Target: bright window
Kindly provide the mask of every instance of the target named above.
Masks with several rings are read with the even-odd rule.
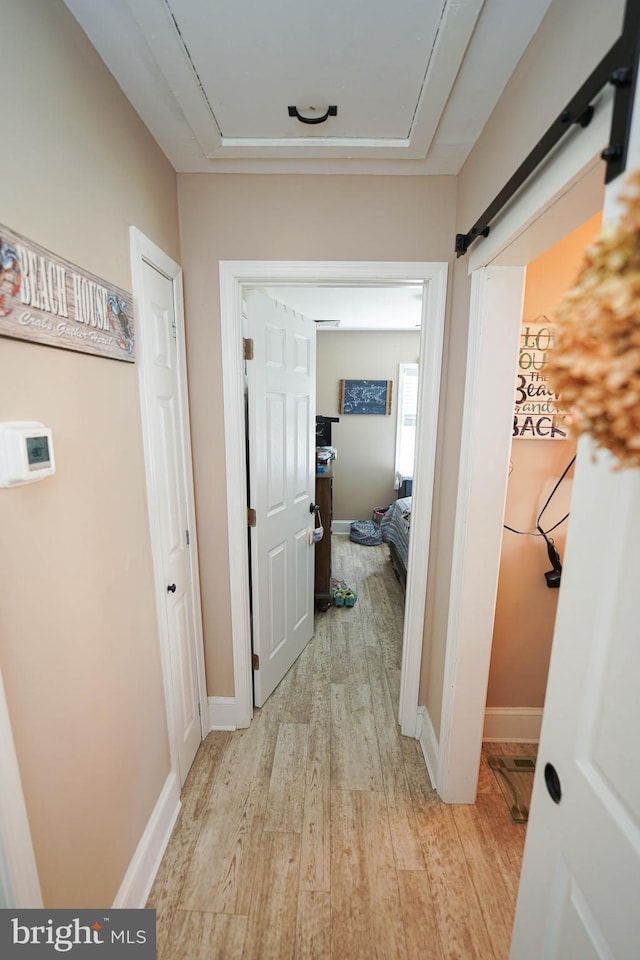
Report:
[[[399,392],[397,408],[397,418],[396,457],[395,465],[396,473],[396,489],[398,489],[403,478],[413,478],[416,430],[418,383],[418,363],[408,363],[399,365]]]

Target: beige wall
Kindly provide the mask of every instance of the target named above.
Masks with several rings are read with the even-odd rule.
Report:
[[[553,3],[500,99],[479,140],[457,179],[456,231],[466,232],[494,198],[620,34],[624,0],[603,4],[598,0],[563,0]],[[427,595],[424,642],[419,703],[425,704],[437,737],[440,731],[452,550],[460,443],[461,416],[464,386],[470,286],[467,258],[461,258],[454,265],[450,322],[447,334],[448,351],[444,369],[438,450],[438,468],[434,504],[436,524],[432,537],[430,567],[432,574]]]
[[[517,535],[504,530],[487,701],[488,707],[543,707],[544,696],[559,591],[545,587],[544,572],[550,569],[546,546],[541,538]],[[575,440],[534,440],[517,438],[512,441],[511,459],[513,468],[508,482],[505,523],[519,530],[533,530],[540,510],[575,452]],[[575,277],[585,249],[600,230],[601,215],[593,217],[530,264],[527,269],[523,315],[523,322],[531,322],[544,315],[550,320],[554,319],[557,306]],[[564,480],[543,516],[542,526],[546,530],[570,510],[571,483]],[[568,521],[550,534],[562,560]],[[572,481],[572,469],[566,479]]]
[[[0,657],[43,891],[47,906],[97,906],[111,903],[169,770],[154,604],[135,366],[4,339],[0,344],[0,418],[42,418],[54,429],[59,473],[38,485],[0,493],[1,560]],[[620,31],[614,8],[591,0],[567,0],[553,7],[458,181],[454,178],[188,175],[178,176],[182,255],[185,268],[188,354],[209,694],[233,695],[228,584],[218,278],[219,259],[430,260],[451,262],[455,228],[467,229]],[[6,136],[0,160],[0,221],[100,276],[130,289],[127,225],[134,223],[177,260],[180,254],[176,222],[175,175],[60,0],[23,0],[2,4]],[[438,731],[468,320],[468,281],[462,260],[453,273],[453,310],[446,329],[431,578],[421,696]]]
[[[169,771],[169,762],[152,577],[136,366],[23,342],[0,340],[0,419],[43,419],[53,430],[58,469],[55,476],[34,485],[0,491],[1,552],[0,658],[45,905],[81,908],[111,905]],[[2,2],[4,138],[0,159],[0,221],[99,276],[130,290],[128,226],[133,222],[176,259],[179,255],[175,175],[64,5],[58,0]]]
[[[334,468],[333,503],[334,520],[370,520],[374,508],[387,505],[398,496],[394,486],[399,363],[417,363],[420,350],[420,332],[327,332],[319,333],[317,339],[317,413],[326,416],[339,416],[341,421],[332,425],[332,440],[338,455]],[[389,416],[339,415],[339,380],[346,378],[392,380],[392,408]]]
[[[210,695],[232,696],[234,688],[230,620],[225,486],[218,260],[310,260],[451,261],[455,199],[455,178],[314,176],[178,175],[178,186],[187,319],[187,336],[196,499],[208,688]]]

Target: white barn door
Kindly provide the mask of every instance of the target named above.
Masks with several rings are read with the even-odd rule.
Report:
[[[588,438],[579,443],[573,492],[571,525],[568,532],[539,751],[511,950],[511,960],[635,960],[640,954],[640,768],[636,736],[640,726],[640,469],[615,470],[615,461],[603,452],[594,459]],[[640,158],[639,103],[637,95],[627,169],[637,168]],[[621,176],[607,188],[604,221],[616,221],[615,198],[625,180]]]
[[[636,735],[640,727],[640,590],[640,470],[613,471],[608,455],[593,463],[587,443],[582,441],[573,489],[571,526],[568,534],[545,709],[511,952],[512,960],[597,960],[637,960],[640,948],[640,768]]]

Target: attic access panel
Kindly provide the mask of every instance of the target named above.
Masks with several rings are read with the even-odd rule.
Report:
[[[325,0],[320,4],[307,0],[268,0],[218,0],[212,4],[196,0],[169,0],[170,9],[223,139],[288,139],[315,137],[406,139],[409,135],[447,0],[348,0]],[[338,105],[338,116],[313,127],[288,116],[287,105],[295,105],[304,116],[323,115],[330,104]]]
[[[373,172],[370,161],[380,161],[377,172],[452,174],[460,169],[552,0],[527,0],[526,5],[507,0],[361,0],[329,0],[313,5],[310,0],[189,0],[64,0],[177,172],[297,172],[309,169],[308,161],[318,161],[326,173],[346,164],[342,172]],[[290,105],[317,118],[335,103],[339,114],[318,126],[307,126],[288,114]],[[389,162],[413,160],[411,167]]]

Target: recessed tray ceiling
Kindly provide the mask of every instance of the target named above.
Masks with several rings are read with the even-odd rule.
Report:
[[[64,0],[178,172],[249,170],[271,172],[297,170],[457,174],[552,0],[366,0],[118,0]],[[319,124],[304,124],[288,112],[292,105],[306,118],[321,118],[332,104],[338,113]]]

